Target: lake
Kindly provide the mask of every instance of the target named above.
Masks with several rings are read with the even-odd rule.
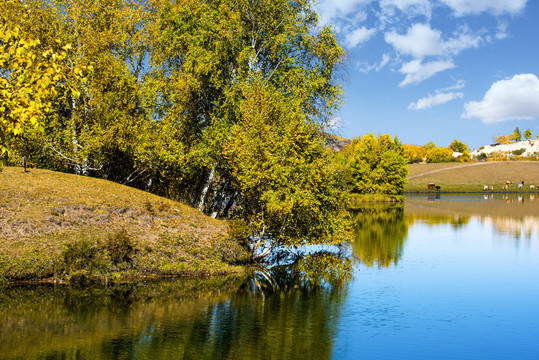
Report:
[[[23,285],[0,288],[0,359],[399,359],[539,359],[539,198],[533,194],[511,195],[487,195],[470,196],[428,195],[407,196],[404,208],[379,209],[373,208],[354,213],[354,240],[347,252],[356,260],[317,258],[291,267],[277,266],[267,270],[259,269],[253,278],[236,278],[152,281],[110,286]]]

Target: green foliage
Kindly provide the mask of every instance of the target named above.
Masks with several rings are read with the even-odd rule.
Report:
[[[409,163],[420,163],[423,161],[423,157],[425,153],[424,148],[421,147],[417,145],[404,144],[404,155],[408,162]]]
[[[6,141],[10,150],[19,157],[23,155],[35,159],[37,166],[57,170],[74,172],[78,174],[100,176],[123,183],[131,183],[140,179],[140,173],[149,173],[148,169],[134,169],[143,162],[140,154],[147,132],[140,88],[142,62],[148,43],[144,44],[145,38],[145,27],[141,26],[149,14],[141,5],[129,0],[100,1],[30,0],[26,5],[28,16],[24,18],[11,16],[7,23],[17,27],[26,38],[39,40],[38,53],[51,51],[47,58],[55,59],[56,63],[52,65],[55,71],[52,92],[57,95],[47,98],[46,116],[39,118],[39,127],[23,126],[21,139],[10,136]],[[21,6],[13,6],[13,11],[21,11]]]
[[[524,133],[524,135],[523,133],[525,139],[528,140],[530,140],[532,138],[532,134],[530,130],[531,129],[527,129]]]
[[[512,140],[516,141],[520,141],[522,140],[522,136],[521,132],[517,126],[511,136]]]
[[[464,151],[462,155],[461,155],[456,159],[460,162],[467,162],[471,161],[471,156],[468,150]]]
[[[375,194],[398,195],[402,194],[406,183],[407,170],[406,159],[403,154],[404,150],[402,145],[397,138],[393,139],[388,135],[379,135],[375,138],[372,133],[352,141],[350,151],[350,169],[353,180],[352,192],[362,194]]]
[[[232,128],[231,136],[225,152],[232,174],[237,181],[243,195],[244,216],[248,219],[252,233],[263,237],[268,236],[285,244],[295,244],[305,241],[309,242],[325,243],[333,241],[333,236],[340,226],[338,215],[339,203],[333,175],[330,169],[330,160],[318,135],[316,128],[305,121],[302,114],[300,101],[285,98],[280,90],[268,85],[257,84],[256,87],[248,86],[244,93],[245,100],[240,108],[243,121]]]
[[[512,154],[518,156],[522,155],[526,150],[525,148],[520,148],[522,149],[519,149],[512,151]]]
[[[82,83],[86,72],[92,67],[78,66],[70,63],[71,45],[56,38],[51,44],[41,40],[43,34],[26,31],[28,24],[33,23],[33,13],[29,7],[22,2],[15,0],[5,0],[0,5],[0,141],[0,149],[2,153],[8,150],[6,144],[8,136],[16,136],[23,133],[26,126],[35,130],[42,130],[44,122],[58,103],[67,97],[76,98],[81,94],[71,85]],[[72,84],[66,84],[67,77],[73,78]]]
[[[147,190],[186,202],[213,216],[228,217],[230,208],[248,224],[251,234],[274,239],[275,243],[332,242],[342,226],[339,213],[342,209],[335,170],[319,136],[341,103],[340,69],[345,55],[330,27],[319,27],[314,2],[279,0],[262,2],[214,0],[210,1],[76,0],[7,0],[0,5],[3,55],[0,59],[1,90],[21,88],[26,97],[8,109],[11,115],[2,117],[2,141],[10,151],[10,162],[27,155],[39,167],[101,177]],[[382,185],[382,178],[389,176],[400,167],[400,155],[384,154],[380,160],[382,170],[373,173],[379,191],[398,192],[402,181],[401,177],[387,178],[394,186]],[[114,244],[108,239],[113,262],[126,262],[121,238]],[[155,214],[154,206],[148,203],[146,210]]]
[[[243,0],[234,2],[216,0],[208,2],[186,1],[172,5],[168,2],[158,3],[158,18],[151,28],[156,40],[152,53],[152,67],[145,90],[151,104],[157,131],[156,142],[164,145],[154,148],[160,153],[152,156],[163,159],[164,175],[175,180],[169,187],[169,191],[207,213],[226,215],[228,210],[226,203],[237,203],[237,212],[249,225],[251,234],[272,239],[276,243],[293,244],[305,241],[329,242],[340,225],[336,215],[338,207],[337,194],[332,188],[332,175],[329,169],[329,160],[317,133],[340,102],[341,89],[336,81],[337,71],[343,54],[330,28],[317,28],[317,17],[310,1],[290,2],[286,0],[258,3]]]
[[[463,153],[469,149],[468,145],[456,139],[450,144],[449,148],[455,152],[458,152]]]
[[[307,255],[303,258],[294,266],[296,271],[298,271],[304,286],[315,287],[319,287],[327,284],[335,287],[340,285],[341,286],[351,279],[353,270],[353,260],[348,258],[344,258],[331,253],[322,252],[318,253]]]
[[[352,243],[354,254],[362,263],[368,266],[372,266],[376,264],[380,267],[389,267],[392,262],[396,266],[402,254],[403,247],[408,231],[408,225],[404,216],[404,210],[402,206],[377,206],[375,207],[365,208],[351,213],[351,217],[353,232],[353,241]]]
[[[118,265],[122,263],[131,263],[134,252],[134,244],[131,238],[125,229],[119,231],[109,235],[106,240],[104,244],[104,248],[107,252],[114,265]]]
[[[159,158],[157,165],[165,176],[174,180],[168,187],[167,191],[209,213],[220,210],[218,199],[229,198],[234,192],[236,183],[228,162],[226,146],[231,139],[231,128],[241,125],[245,107],[242,103],[250,100],[244,96],[251,87],[261,86],[279,88],[283,97],[301,103],[302,121],[323,124],[339,103],[341,89],[335,80],[337,68],[342,59],[343,51],[337,44],[330,28],[317,28],[317,18],[310,1],[290,2],[286,0],[258,3],[243,0],[232,2],[215,0],[209,2],[185,1],[172,5],[169,1],[158,2],[158,19],[150,28],[156,41],[152,51],[152,70],[148,75],[145,91],[155,122],[155,148],[150,150],[149,158]],[[216,204],[206,203],[206,198],[213,195]]]
[[[428,150],[430,150],[436,148],[436,146],[434,142],[431,141],[429,142],[423,146],[423,149]]]
[[[426,155],[427,163],[435,163],[448,162],[453,160],[452,153],[451,149],[445,148],[441,148],[435,147],[428,150],[427,149]]]
[[[92,240],[88,238],[83,238],[78,241],[69,243],[66,244],[61,255],[63,262],[64,272],[70,277],[72,281],[81,281],[90,280],[103,275],[107,272],[110,267],[109,263],[103,252],[97,244]]]
[[[477,157],[476,155],[476,159],[480,160],[481,161],[486,161],[488,157],[488,155],[487,154],[482,152],[483,153],[480,153]]]

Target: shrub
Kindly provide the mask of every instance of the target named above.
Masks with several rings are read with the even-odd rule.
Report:
[[[62,252],[62,259],[65,273],[70,276],[72,280],[80,281],[102,275],[107,271],[109,265],[105,257],[100,248],[96,246],[94,241],[86,238],[81,239],[81,240],[66,244],[64,249]]]
[[[512,151],[512,154],[518,156],[522,155],[526,150],[525,148],[523,148],[516,150]]]
[[[478,160],[483,161],[487,160],[488,156],[487,154],[483,152],[476,156],[477,161]]]
[[[115,233],[110,234],[105,242],[104,247],[114,265],[117,265],[121,263],[129,263],[133,260],[131,257],[134,251],[134,245],[132,240],[126,230],[123,229]]]

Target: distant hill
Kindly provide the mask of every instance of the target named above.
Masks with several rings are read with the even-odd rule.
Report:
[[[352,140],[348,139],[335,135],[323,132],[320,134],[326,145],[329,148],[334,152],[342,151],[346,145],[352,142]]]
[[[539,162],[535,161],[497,161],[479,162],[462,163],[455,162],[451,163],[415,164],[410,164],[409,168],[408,183],[405,188],[405,192],[436,192],[427,188],[427,184],[432,183],[441,186],[440,192],[483,192],[484,185],[493,186],[494,192],[504,192],[503,186],[510,180],[512,183],[507,191],[516,192],[532,191],[539,193],[537,189],[530,190],[529,185],[539,185]],[[518,189],[517,184],[522,182],[523,180],[525,184],[522,189]]]
[[[482,152],[488,155],[495,152],[502,152],[512,156],[513,151],[517,151],[523,149],[525,151],[519,156],[526,157],[533,155],[539,155],[539,140],[526,140],[505,144],[497,144],[487,145],[475,150],[471,151],[470,154],[473,157],[479,156]]]

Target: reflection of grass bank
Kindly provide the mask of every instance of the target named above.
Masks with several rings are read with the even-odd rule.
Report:
[[[236,292],[245,281],[244,277],[234,276],[203,279],[179,279],[119,284],[108,286],[78,286],[45,284],[26,286],[9,286],[0,291],[0,357],[13,359],[66,358],[57,354],[77,352],[77,358],[86,359],[101,359],[110,358],[110,341],[130,337],[146,339],[153,333],[161,331],[166,333],[167,329],[155,328],[155,324],[166,325],[169,320],[185,319],[186,323],[196,325],[196,319],[204,319],[208,308],[226,300],[230,295]],[[177,353],[169,356],[152,358],[177,358]],[[143,345],[144,341],[136,341],[132,346]],[[133,356],[119,356],[119,358],[133,358]]]
[[[395,195],[373,194],[348,194],[346,200],[346,205],[347,209],[352,210],[363,209],[370,204],[379,203],[399,203],[403,201],[404,197],[401,195]]]
[[[499,162],[472,163],[462,164],[458,163],[436,164],[413,164],[409,165],[408,183],[405,187],[405,193],[415,193],[419,192],[430,193],[435,193],[438,191],[427,189],[427,183],[434,183],[441,187],[439,192],[483,192],[484,185],[493,186],[495,192],[516,192],[521,193],[530,192],[530,185],[539,185],[539,162],[511,161]],[[513,184],[509,186],[508,190],[504,191],[503,187],[507,181],[511,181]],[[517,188],[517,184],[522,182],[524,180],[524,185],[521,190]]]
[[[342,306],[347,294],[347,287],[314,287],[284,268],[270,270],[275,286],[251,283],[239,278],[180,280],[149,282],[141,284],[115,284],[111,286],[64,286],[48,284],[24,287],[9,287],[0,293],[0,358],[17,359],[253,359],[261,358],[278,359],[330,359],[334,345],[334,335]]]
[[[0,174],[0,279],[21,280],[52,278],[117,278],[156,274],[161,275],[197,275],[229,273],[242,271],[241,267],[232,265],[246,259],[250,255],[229,236],[228,222],[210,219],[200,212],[182,204],[141,191],[104,180],[42,170],[32,169],[27,174],[20,168],[5,167]]]
[[[404,204],[405,213],[409,216],[454,218],[475,216],[484,217],[501,217],[522,218],[528,216],[539,217],[539,195],[532,194],[514,195],[516,194],[503,195],[499,194],[493,195],[471,195],[467,196],[449,195],[443,195],[433,201],[426,201],[425,195],[410,195],[406,197]]]

